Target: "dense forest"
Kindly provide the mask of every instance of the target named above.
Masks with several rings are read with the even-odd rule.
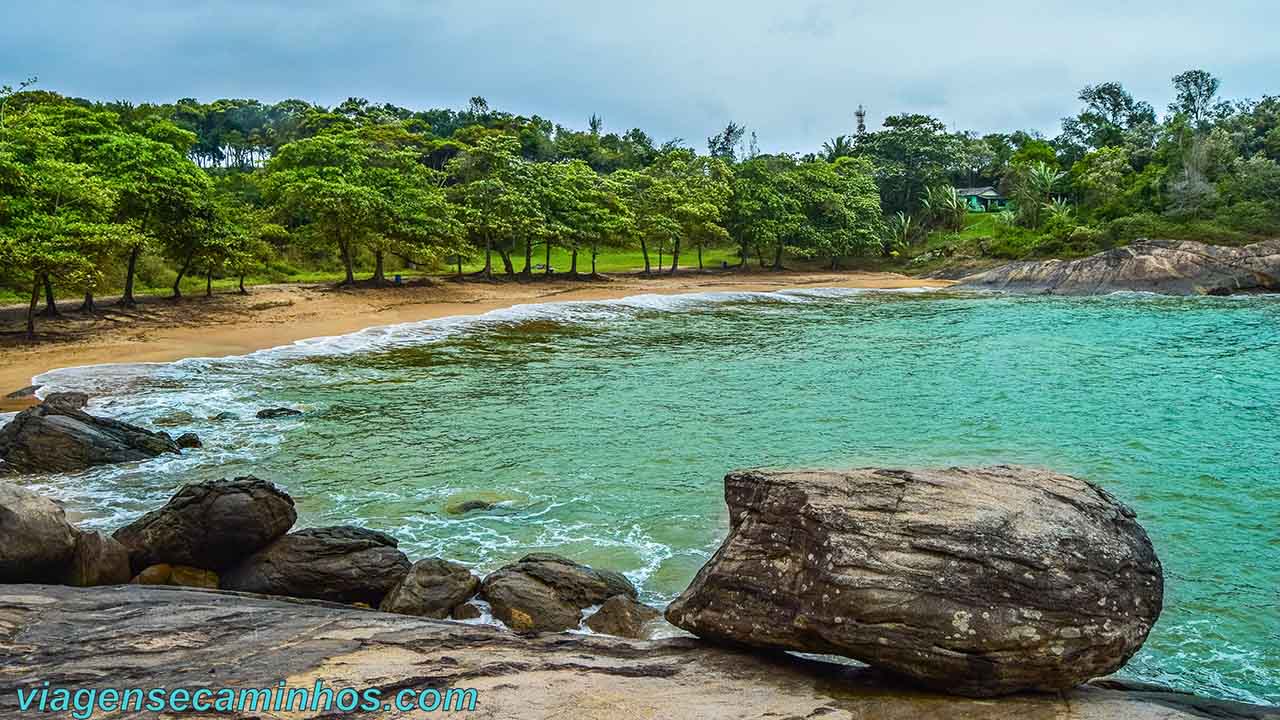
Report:
[[[274,104],[238,99],[137,105],[70,98],[43,90],[34,79],[0,90],[0,296],[29,298],[28,332],[34,335],[37,310],[56,314],[58,297],[75,296],[85,312],[95,310],[95,295],[119,292],[121,305],[135,304],[139,287],[167,287],[175,298],[196,278],[211,293],[214,279],[233,279],[243,293],[246,277],[288,278],[307,270],[337,270],[345,283],[384,283],[388,272],[411,268],[479,277],[528,279],[553,273],[552,252],[570,259],[557,276],[590,277],[603,253],[639,250],[645,274],[703,265],[709,249],[743,267],[784,268],[789,263],[867,263],[908,269],[955,256],[989,258],[1085,254],[1143,237],[1171,237],[1237,244],[1280,233],[1280,97],[1233,101],[1218,98],[1219,80],[1194,69],[1172,78],[1176,100],[1161,114],[1113,81],[1082,89],[1079,114],[1065,119],[1056,138],[1029,132],[984,135],[952,131],[938,118],[916,114],[892,115],[875,131],[858,125],[807,154],[762,154],[747,127],[731,122],[698,150],[679,138],[659,143],[640,129],[610,133],[594,115],[582,131],[492,109],[478,96],[464,110],[414,110],[352,98],[333,108],[291,99]],[[956,189],[988,187],[1003,198],[998,207],[981,205]]]

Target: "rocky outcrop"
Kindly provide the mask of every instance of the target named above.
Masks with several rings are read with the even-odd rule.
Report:
[[[384,611],[440,619],[449,617],[454,609],[473,597],[479,589],[480,581],[469,569],[461,565],[438,558],[430,558],[414,563],[407,574],[383,599],[379,609]]]
[[[175,444],[181,449],[193,449],[202,448],[203,444],[198,435],[193,432],[188,432],[178,436],[175,440]]]
[[[297,518],[292,498],[273,484],[251,476],[229,480],[207,481],[182,487],[165,506],[150,512],[114,533],[114,537],[128,549],[134,571],[159,563],[179,564],[214,570],[222,570],[244,559],[286,533]]]
[[[594,632],[629,638],[644,638],[646,634],[646,626],[662,617],[660,612],[625,595],[616,595],[608,600],[594,613],[586,619],[585,625]]]
[[[554,554],[535,553],[527,555],[516,563],[502,567],[484,579],[481,594],[491,605],[494,616],[512,628],[522,631],[555,632],[580,626],[582,609],[599,604],[616,595],[624,595],[634,599],[637,594],[633,585],[620,573],[594,569]]]
[[[65,584],[82,587],[128,583],[132,576],[127,549],[112,537],[99,532],[78,532],[73,555],[62,579]]]
[[[666,611],[668,621],[703,638],[762,647],[843,655],[948,692],[985,697],[1025,690],[1061,690],[1117,670],[1140,647],[1162,609],[1162,566],[1133,512],[1096,486],[1075,478],[1039,470],[1005,467],[916,471],[869,469],[840,472],[734,472],[724,478],[731,527],[729,536],[688,588]]]
[[[66,520],[64,510],[57,503],[11,483],[0,481],[0,582],[54,582],[62,575],[76,548],[76,532]]]
[[[75,402],[59,401],[52,403],[47,402],[24,410],[0,431],[0,459],[10,472],[26,473],[79,471],[95,465],[143,460],[167,453],[180,453],[179,448],[167,435],[150,431],[125,422],[93,416],[74,406]]]
[[[473,688],[479,691],[475,711],[457,716],[529,720],[572,718],[576,720],[754,718],[1030,720],[1049,717],[1076,720],[1258,720],[1277,717],[1277,710],[1112,682],[1088,685],[1058,694],[1025,695],[978,701],[897,686],[872,669],[830,664],[783,654],[765,655],[712,647],[691,638],[644,642],[599,636],[546,635],[521,638],[499,628],[372,612],[320,603],[237,596],[223,592],[129,585],[85,589],[43,586],[0,586],[0,716],[19,717],[16,688],[55,687],[273,688],[283,679],[288,687],[312,687],[320,679],[330,688],[375,688],[389,701],[402,689]],[[291,718],[350,717],[333,708],[288,713]],[[235,718],[263,717],[262,710],[242,709],[217,716]]]
[[[299,416],[303,414],[301,411],[295,409],[282,407],[280,408],[272,408],[260,410],[256,413],[256,417],[260,419],[273,419],[283,417],[288,417]]]
[[[222,575],[221,587],[230,590],[352,603],[360,602],[375,607],[408,573],[411,563],[397,548],[398,542],[387,534],[356,527],[340,526],[307,529],[283,536]]]
[[[1054,260],[1014,262],[962,279],[956,288],[996,290],[1010,292],[1061,295],[1090,295],[1126,291],[1138,291],[1172,295],[1227,295],[1236,293],[1280,291],[1280,238],[1242,247],[1215,246],[1191,241],[1142,241],[1077,260]]]

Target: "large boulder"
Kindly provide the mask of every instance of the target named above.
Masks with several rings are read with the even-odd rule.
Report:
[[[132,576],[127,549],[112,537],[96,531],[94,532],[78,532],[73,554],[62,579],[64,584],[82,587],[128,583]]]
[[[703,638],[761,647],[843,655],[947,692],[983,697],[1026,690],[1058,691],[1117,670],[1138,650],[1161,611],[1163,583],[1160,563],[1134,513],[1093,483],[1041,470],[1001,466],[981,469],[733,472],[724,479],[731,526],[729,536],[687,589],[665,611],[668,621]]]
[[[180,453],[179,447],[167,435],[150,431],[125,422],[93,416],[76,407],[74,399],[64,398],[25,409],[0,431],[0,459],[11,472],[25,473],[78,471],[96,465],[142,460],[168,453]]]
[[[76,546],[76,531],[66,520],[63,508],[53,501],[11,483],[0,481],[0,583],[37,582],[50,582],[60,578],[72,556]]]
[[[283,536],[222,575],[221,584],[222,589],[351,603],[361,602],[374,607],[408,574],[410,564],[405,555],[397,549],[398,541],[384,533],[351,526],[337,526],[302,530]]]
[[[448,617],[455,608],[473,597],[479,588],[480,581],[469,569],[461,565],[438,558],[431,558],[415,562],[403,579],[386,595],[379,608],[384,611],[440,619]]]
[[[165,506],[150,512],[114,533],[114,537],[128,549],[133,571],[159,563],[180,564],[215,570],[227,568],[266,546],[286,533],[297,518],[292,497],[271,483],[249,475],[229,480],[206,481],[182,487]]]
[[[533,553],[510,565],[505,566],[486,577],[482,585],[481,595],[490,603],[494,616],[512,628],[521,631],[555,632],[578,627],[581,622],[581,610],[599,604],[616,595],[624,595],[633,599],[637,596],[636,589],[625,576],[617,572],[597,570],[551,553]]]
[[[1090,295],[1126,291],[1140,291],[1171,295],[1226,295],[1242,292],[1280,292],[1280,238],[1241,247],[1214,246],[1192,241],[1145,240],[1076,260],[1051,260],[1014,262],[962,279],[956,287],[1060,295]]]

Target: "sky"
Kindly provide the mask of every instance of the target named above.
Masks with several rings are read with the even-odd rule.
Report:
[[[1172,97],[1168,79],[1187,68],[1205,68],[1220,78],[1227,99],[1280,94],[1280,4],[1272,0],[1217,0],[1211,3],[1164,0],[1055,1],[815,0],[444,0],[347,2],[251,0],[149,2],[0,0],[0,85],[38,75],[40,88],[99,100],[172,101],[181,98],[253,97],[268,102],[294,97],[331,106],[352,95],[413,108],[464,107],[471,96],[485,96],[490,107],[582,128],[592,113],[602,116],[607,132],[639,127],[659,141],[679,137],[698,149],[730,120],[751,128],[764,151],[809,151],[834,135],[853,132],[855,108],[865,105],[871,130],[888,115],[905,112],[933,114],[954,130],[997,132],[1025,129],[1056,135],[1062,117],[1078,112],[1081,87],[1115,79],[1162,111]]]

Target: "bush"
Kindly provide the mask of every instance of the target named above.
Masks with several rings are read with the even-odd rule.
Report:
[[[1216,215],[1216,222],[1229,229],[1262,237],[1280,237],[1280,203],[1250,200],[1241,202],[1220,209]]]

